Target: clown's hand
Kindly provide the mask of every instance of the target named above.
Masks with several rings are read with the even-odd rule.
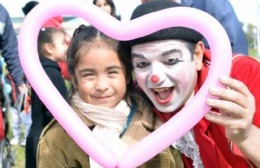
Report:
[[[226,88],[210,88],[209,93],[219,98],[219,100],[215,99],[208,99],[207,102],[208,105],[213,108],[219,109],[220,113],[209,112],[205,117],[210,121],[220,125],[224,126],[226,131],[226,135],[228,139],[238,143],[245,140],[252,134],[252,130],[253,126],[252,122],[255,111],[255,100],[253,96],[245,85],[241,82],[237,80],[227,77],[223,77],[219,80]]]
[[[258,167],[260,167],[260,151],[259,153],[260,145],[260,129],[252,124],[254,114],[256,109],[255,106],[255,99],[248,89],[246,85],[239,81],[228,77],[221,77],[220,82],[227,88],[211,88],[209,93],[219,98],[219,100],[215,99],[208,99],[207,103],[211,108],[219,109],[219,113],[211,111],[207,113],[205,117],[210,121],[217,124],[224,126],[225,128],[227,138],[237,144],[241,151]]]

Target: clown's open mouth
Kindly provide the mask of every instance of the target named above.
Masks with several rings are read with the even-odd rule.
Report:
[[[173,95],[174,87],[166,87],[162,88],[155,88],[151,89],[152,93],[156,100],[159,104],[166,104],[170,102]]]

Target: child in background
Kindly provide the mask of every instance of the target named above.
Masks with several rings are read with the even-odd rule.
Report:
[[[103,142],[106,147],[114,153],[119,159],[132,144],[137,142],[150,133],[149,130],[155,127],[155,123],[158,122],[152,113],[150,107],[137,93],[134,87],[132,77],[132,65],[127,52],[122,47],[119,42],[106,36],[93,27],[87,27],[82,24],[74,33],[69,49],[67,57],[68,67],[72,80],[73,85],[70,100],[71,106],[82,120],[92,131],[95,136]],[[71,138],[55,119],[45,129],[41,136],[38,148],[37,163],[37,168],[73,168],[95,168],[100,168],[101,166],[85,153]],[[182,161],[178,152],[168,148],[140,167],[164,167],[179,168],[183,167]]]
[[[46,28],[51,27],[61,29],[64,27],[62,25],[63,21],[63,17],[61,16],[57,16],[50,19],[42,25],[42,28]],[[40,3],[37,1],[28,1],[22,8],[22,10],[25,16],[35,7]],[[67,68],[67,63],[66,65],[65,61],[59,61],[58,64],[61,69],[62,77],[69,81],[70,79]],[[66,32],[66,40],[68,45],[71,38]]]
[[[54,85],[65,99],[67,98],[67,91],[64,80],[61,74],[61,71],[57,63],[59,61],[64,61],[67,52],[68,46],[66,42],[66,35],[62,29],[52,28],[45,28],[40,31],[38,38],[38,50],[40,58],[40,61],[46,73]],[[26,149],[26,168],[36,168],[36,157],[37,147],[39,140],[40,135],[44,127],[53,119],[52,115],[39,98],[32,88],[31,98],[32,118],[32,123],[31,128],[29,134],[27,138]]]

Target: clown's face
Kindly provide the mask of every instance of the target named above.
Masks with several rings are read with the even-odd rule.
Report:
[[[156,107],[156,108],[162,112],[172,112],[177,110],[183,106],[193,95],[194,88],[197,80],[197,66],[196,68],[197,57],[194,57],[193,51],[189,50],[188,43],[180,40],[163,40],[161,41],[149,42],[144,44],[136,45],[132,47],[132,61],[134,68],[136,80],[141,88],[150,99]]]

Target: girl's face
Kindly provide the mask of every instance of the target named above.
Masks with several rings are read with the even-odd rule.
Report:
[[[134,67],[135,75],[137,81],[139,85],[146,94],[157,108],[159,110],[163,112],[172,112],[178,109],[183,106],[192,95],[197,79],[197,74],[196,59],[193,60],[193,55],[187,47],[186,43],[179,40],[161,40],[163,41],[150,42],[138,45],[133,46],[132,51],[132,62]]]
[[[106,12],[111,15],[112,13],[112,9],[110,5],[108,4],[106,0],[97,0],[95,5],[97,6]]]
[[[64,61],[65,59],[68,48],[68,45],[66,41],[66,35],[64,33],[60,32],[53,34],[53,41],[51,45],[52,45],[51,50],[51,59],[55,60],[56,61]]]
[[[124,66],[119,59],[117,53],[112,50],[108,48],[103,46],[95,47],[94,46],[84,54],[81,54],[78,59],[78,63],[75,68],[75,79],[77,84],[76,89],[77,89],[82,100],[90,104],[97,105],[105,107],[113,108],[125,97],[127,83],[126,82],[126,74]]]

